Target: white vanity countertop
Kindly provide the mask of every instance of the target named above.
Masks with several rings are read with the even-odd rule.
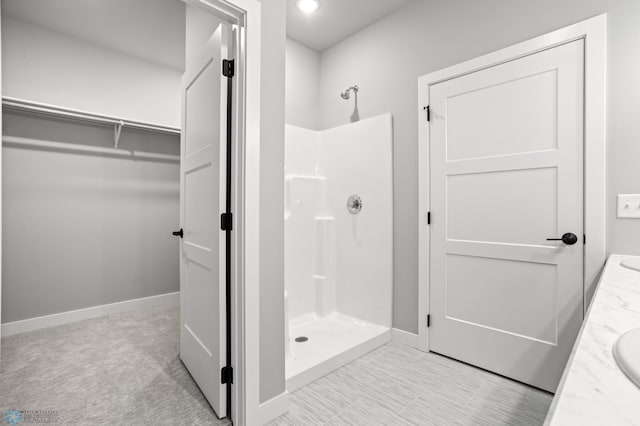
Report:
[[[633,384],[618,367],[613,357],[612,348],[617,339],[626,332],[635,328],[640,328],[640,273],[620,266],[621,261],[632,256],[611,255],[608,260],[581,331],[566,368],[544,425],[552,426],[577,425],[640,425],[640,389]]]

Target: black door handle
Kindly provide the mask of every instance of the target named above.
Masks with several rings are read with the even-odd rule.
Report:
[[[573,245],[577,243],[578,239],[576,235],[572,233],[566,233],[560,238],[548,238],[547,241],[561,241],[565,244],[568,245]]]
[[[180,236],[178,237],[183,238],[184,232],[183,234],[183,230],[182,228],[178,231],[176,231],[172,232],[172,235],[175,236]]]

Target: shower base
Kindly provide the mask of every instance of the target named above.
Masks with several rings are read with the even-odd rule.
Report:
[[[288,392],[292,392],[320,378],[338,368],[389,342],[391,338],[390,329],[338,313],[334,313],[327,317],[323,318],[313,315],[305,316],[290,320],[289,341],[289,353],[286,360],[286,386]],[[306,341],[296,343],[296,338],[307,337]]]

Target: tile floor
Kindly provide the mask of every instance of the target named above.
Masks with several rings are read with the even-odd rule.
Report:
[[[492,426],[507,425],[512,426],[539,425],[543,423],[553,395],[435,354],[426,353],[401,345],[391,343],[365,356],[300,390],[290,395],[291,405],[289,413],[271,422],[269,426],[292,425],[360,425],[364,426],[385,425],[481,425]]]
[[[3,338],[0,366],[0,414],[9,409],[56,411],[60,424],[195,425],[228,425],[227,420],[218,420],[178,358],[178,307],[163,307],[104,317]],[[292,394],[290,412],[274,421],[270,425],[405,425],[542,425],[551,400],[551,395],[509,380],[437,355],[425,353],[392,342]]]

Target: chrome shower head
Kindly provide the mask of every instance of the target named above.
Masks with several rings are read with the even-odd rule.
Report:
[[[359,89],[360,88],[356,85],[354,85],[343,91],[340,96],[342,97],[342,99],[346,100],[350,99],[350,92],[353,91],[356,95]]]

